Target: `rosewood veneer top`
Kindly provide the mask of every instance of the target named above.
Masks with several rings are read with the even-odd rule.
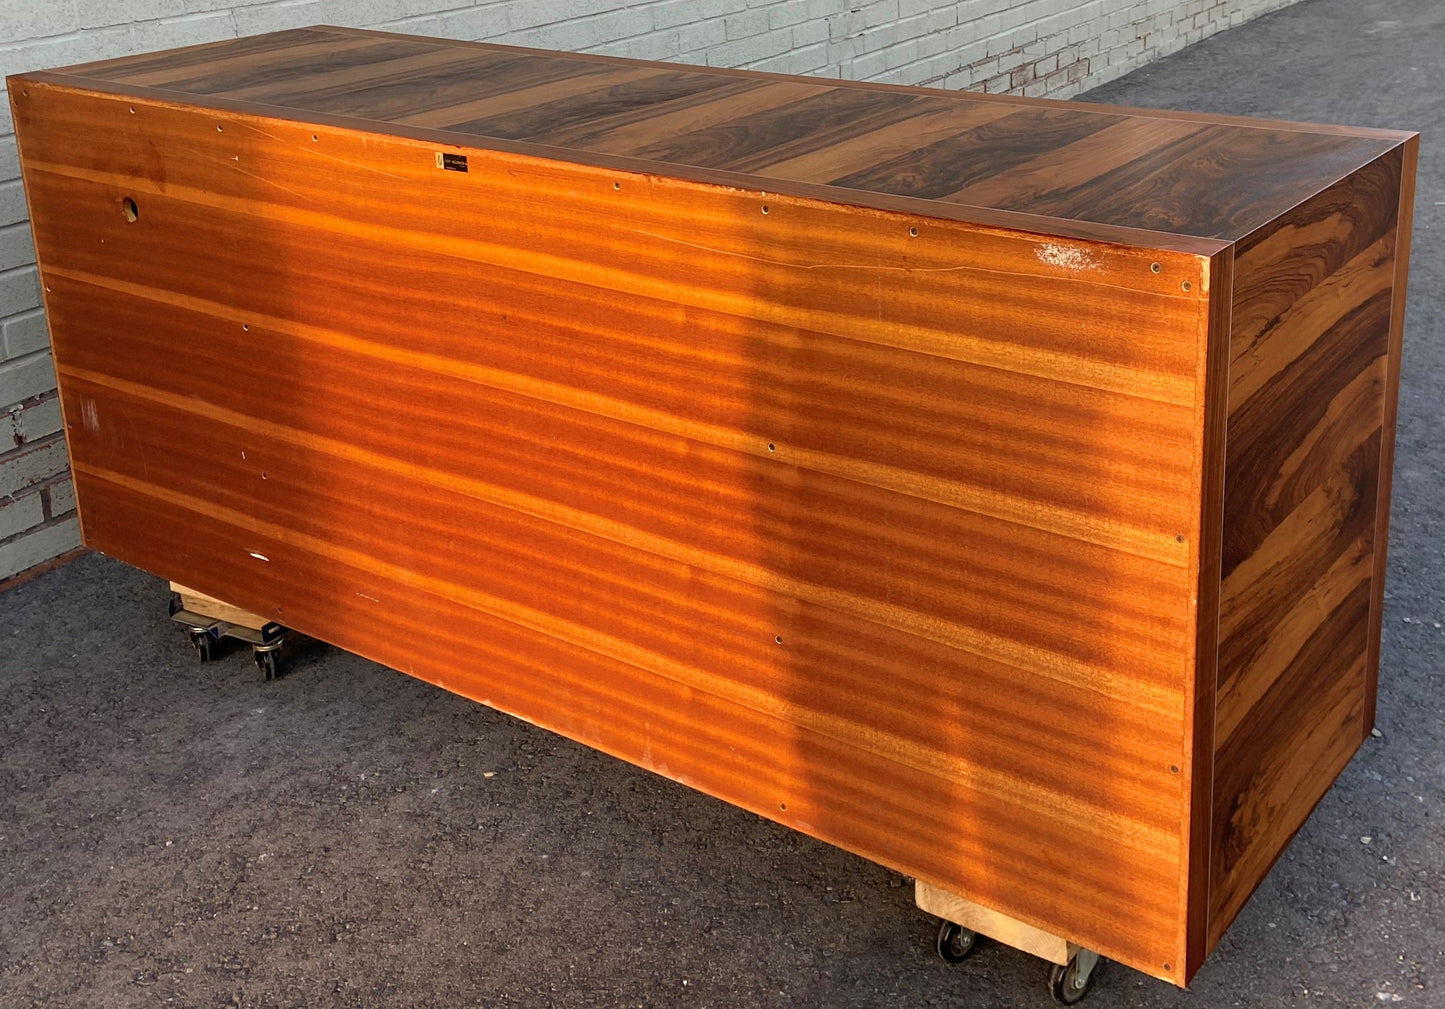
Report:
[[[461,147],[501,149],[584,163],[1083,238],[1162,246],[1206,254],[1251,232],[1410,137],[1408,132],[1296,124],[696,67],[318,26],[21,76],[31,80],[420,138]]]

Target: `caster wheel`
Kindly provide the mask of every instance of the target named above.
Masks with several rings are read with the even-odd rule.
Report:
[[[209,634],[203,631],[193,631],[188,632],[190,643],[197,653],[199,661],[203,663],[209,662],[212,657],[213,640]]]
[[[958,963],[970,956],[977,946],[977,932],[943,919],[940,923],[936,938],[936,950],[941,959],[949,963]]]
[[[1074,956],[1067,965],[1053,965],[1050,970],[1049,981],[1050,993],[1055,1001],[1064,1005],[1074,1005],[1080,1001],[1088,994],[1099,958],[1089,953],[1089,962],[1081,965],[1080,959],[1084,954]]]
[[[270,649],[265,651],[254,651],[254,660],[258,669],[258,676],[263,681],[270,681],[279,677],[279,649]]]

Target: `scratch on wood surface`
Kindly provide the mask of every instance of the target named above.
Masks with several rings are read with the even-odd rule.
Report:
[[[386,171],[369,164],[327,154],[312,147],[307,147],[313,155],[337,162],[351,168],[403,181],[409,181],[407,177]],[[285,137],[267,131],[252,123],[238,123],[278,143],[286,144],[293,143]],[[305,146],[298,143],[297,146]]]

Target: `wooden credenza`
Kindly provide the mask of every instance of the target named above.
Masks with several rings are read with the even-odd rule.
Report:
[[[1410,133],[1297,125],[696,68],[319,27],[9,78],[85,542],[117,558],[529,720],[902,871],[943,893],[1181,985],[1187,981],[1372,727],[1416,137]]]

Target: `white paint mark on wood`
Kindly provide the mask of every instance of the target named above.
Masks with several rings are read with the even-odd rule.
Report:
[[[1036,248],[1036,256],[1042,263],[1072,272],[1081,272],[1087,270],[1101,270],[1101,265],[1090,250],[1081,246],[1063,245],[1046,242]]]

